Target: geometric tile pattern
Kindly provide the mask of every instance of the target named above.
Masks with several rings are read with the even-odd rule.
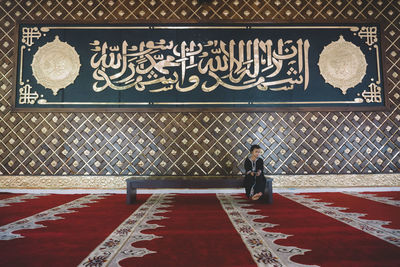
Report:
[[[70,0],[25,1],[1,0],[0,5],[0,174],[7,175],[211,175],[237,174],[242,171],[243,161],[251,144],[258,143],[263,147],[267,172],[274,174],[314,174],[379,173],[400,172],[400,1],[366,0],[345,1],[339,0],[244,1],[234,0],[189,1],[177,0],[118,1]],[[383,35],[382,40],[387,43],[384,54],[388,67],[386,89],[392,109],[387,112],[285,112],[227,113],[223,112],[205,113],[201,112],[165,113],[10,113],[13,73],[13,38],[16,20],[73,20],[77,22],[128,21],[133,22],[147,20],[168,22],[185,21],[221,22],[238,21],[264,21],[283,22],[288,21],[309,22],[314,20],[332,22],[366,20],[382,22]]]

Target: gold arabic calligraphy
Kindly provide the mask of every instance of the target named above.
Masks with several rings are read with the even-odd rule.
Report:
[[[133,45],[128,45],[127,41],[123,41],[121,45],[112,46],[107,43],[95,40],[91,43],[93,54],[90,61],[91,66],[94,70],[93,75],[94,81],[93,88],[94,92],[100,92],[109,87],[115,90],[126,90],[133,87],[140,92],[149,87],[149,92],[161,92],[175,89],[180,92],[188,92],[193,90],[201,84],[201,91],[210,92],[221,86],[233,90],[243,90],[255,87],[263,91],[269,90],[280,91],[293,90],[295,84],[303,84],[304,90],[308,88],[309,78],[308,53],[310,46],[309,41],[300,39],[296,41],[279,39],[275,46],[271,40],[262,41],[258,39],[237,42],[231,39],[228,44],[221,40],[211,40],[205,43],[187,42],[186,41],[176,44],[172,41],[161,39],[157,42],[152,41],[140,42],[139,46]]]

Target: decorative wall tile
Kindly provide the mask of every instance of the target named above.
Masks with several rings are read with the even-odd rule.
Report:
[[[6,175],[228,175],[240,173],[250,145],[257,142],[263,149],[267,172],[273,174],[354,174],[400,172],[400,50],[400,1],[367,0],[345,1],[338,0],[244,1],[233,0],[193,1],[170,0],[124,1],[67,0],[29,1],[4,0],[0,4],[0,174]],[[389,112],[321,112],[213,113],[204,112],[164,113],[10,113],[13,75],[13,37],[16,20],[72,20],[82,23],[89,22],[150,20],[163,22],[192,20],[221,22],[258,20],[277,22],[293,21],[308,22],[314,20],[330,22],[365,20],[381,20],[386,46],[384,53],[388,67],[386,88],[392,108]]]

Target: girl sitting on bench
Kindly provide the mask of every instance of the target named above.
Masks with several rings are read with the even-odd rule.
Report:
[[[250,149],[250,156],[246,158],[244,166],[245,167],[246,175],[244,181],[244,185],[247,197],[253,200],[258,200],[262,196],[266,186],[266,182],[263,171],[264,167],[263,161],[260,157],[261,153],[262,153],[261,149],[259,145],[252,145]]]

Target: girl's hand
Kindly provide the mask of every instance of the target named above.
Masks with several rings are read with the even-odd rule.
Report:
[[[261,170],[258,170],[257,172],[257,176],[260,176],[261,172]]]

